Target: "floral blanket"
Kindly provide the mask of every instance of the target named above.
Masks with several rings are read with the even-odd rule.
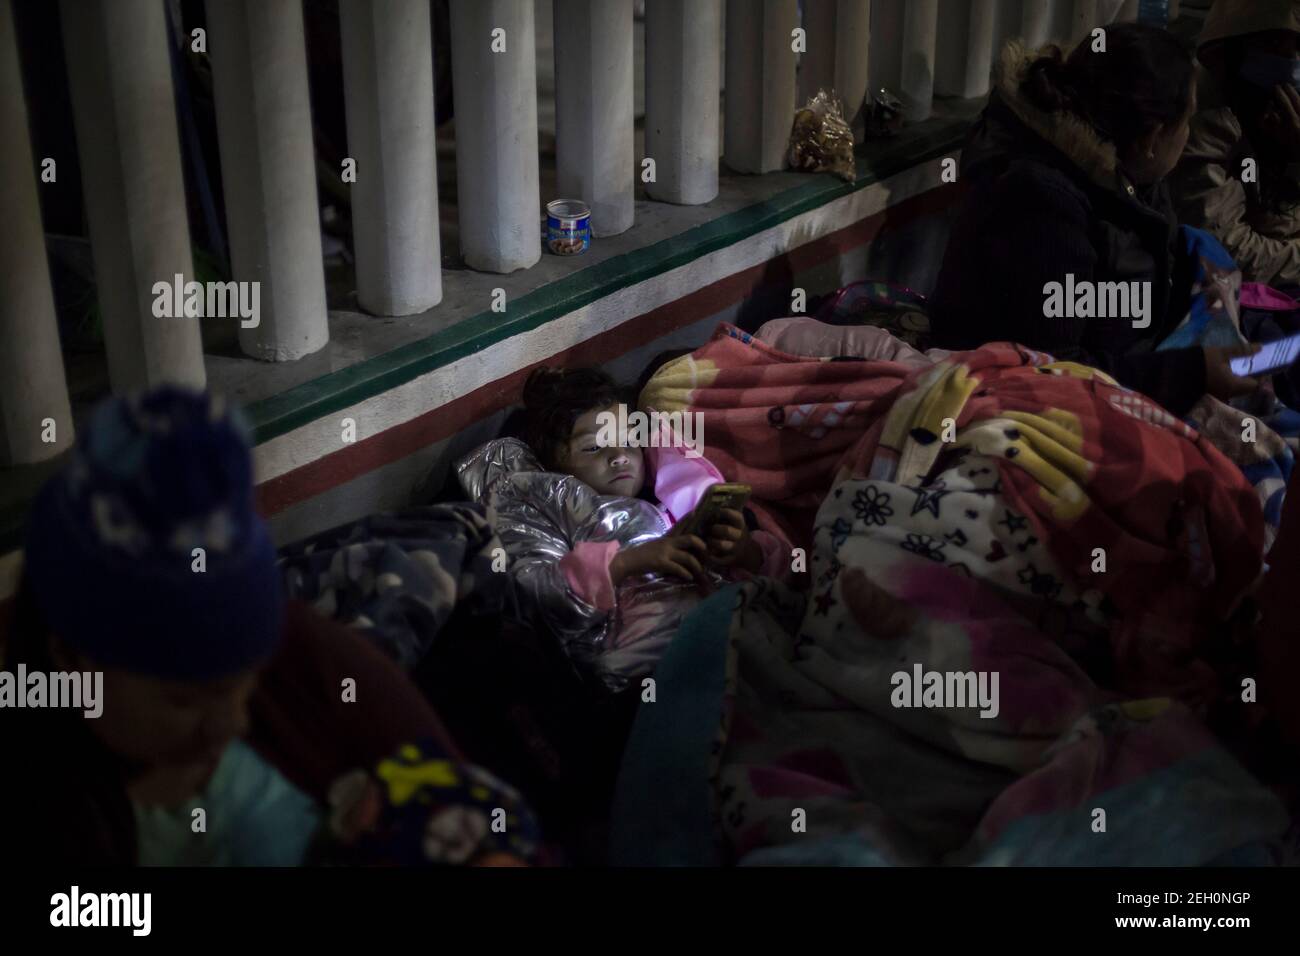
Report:
[[[982,469],[1060,571],[1054,576],[1104,600],[1113,652],[1126,691],[1200,698],[1213,692],[1213,676],[1195,663],[1216,623],[1225,619],[1260,573],[1265,540],[1262,501],[1242,473],[1206,436],[1095,370],[1002,342],[921,365],[873,360],[828,361],[783,353],[726,324],[705,347],[660,369],[641,395],[641,404],[666,411],[689,410],[703,415],[705,452],[728,479],[752,485],[751,507],[798,545],[811,540],[812,517],[835,483],[855,478],[891,482],[910,489],[909,518],[928,513],[935,527],[911,529],[910,548],[923,557],[948,564],[949,535],[965,533],[948,471],[964,459],[983,458]]]

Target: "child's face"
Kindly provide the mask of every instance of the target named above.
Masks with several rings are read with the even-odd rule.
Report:
[[[563,468],[601,494],[635,497],[640,493],[645,480],[643,452],[639,447],[621,447],[616,444],[619,404],[614,404],[604,408],[594,409],[584,414],[576,421],[568,442],[560,448],[560,458]],[[602,415],[612,415],[612,425],[607,425],[602,436]]]
[[[103,671],[102,716],[86,722],[91,730],[108,749],[135,766],[146,785],[139,788],[149,803],[176,806],[203,789],[230,742],[246,733],[250,724],[250,701],[260,673],[254,668],[223,679],[199,682],[161,679],[139,675],[120,668],[100,667],[79,654],[72,654],[60,645],[55,648],[56,659],[72,670]]]

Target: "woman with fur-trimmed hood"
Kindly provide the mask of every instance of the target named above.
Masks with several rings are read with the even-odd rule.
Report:
[[[1184,154],[1169,180],[1181,220],[1212,232],[1236,259],[1245,279],[1279,287],[1300,285],[1300,0],[1217,0],[1199,36],[1198,107]],[[1246,160],[1255,161],[1249,176]]]
[[[962,153],[961,178],[970,189],[951,234],[930,309],[936,344],[951,349],[973,348],[990,341],[1009,340],[1102,370],[1181,416],[1207,392],[1222,398],[1254,390],[1256,382],[1233,375],[1227,362],[1242,349],[1192,348],[1154,352],[1155,345],[1177,325],[1189,307],[1194,264],[1181,250],[1177,222],[1164,178],[1179,159],[1196,105],[1192,58],[1168,32],[1137,23],[1106,27],[1104,53],[1087,37],[1066,59],[1055,45],[1033,53],[1014,41],[1004,49],[990,102],[969,135]],[[1148,283],[1146,325],[1137,316],[1081,317],[1047,307],[1049,283]]]

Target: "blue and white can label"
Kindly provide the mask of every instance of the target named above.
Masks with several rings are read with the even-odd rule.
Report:
[[[560,199],[549,202],[547,206],[546,234],[547,244],[551,252],[558,255],[570,255],[579,254],[586,251],[590,244],[590,211],[587,205],[581,201]]]

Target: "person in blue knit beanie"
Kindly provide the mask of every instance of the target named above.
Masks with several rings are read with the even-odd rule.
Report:
[[[84,687],[103,674],[98,716],[62,715],[43,721],[31,713],[32,740],[82,763],[82,781],[89,790],[124,790],[127,801],[104,799],[92,804],[101,812],[131,813],[130,825],[110,825],[99,832],[135,842],[117,855],[147,863],[296,863],[320,826],[318,807],[241,740],[250,727],[250,703],[262,668],[276,650],[283,632],[285,604],[269,529],[254,508],[248,431],[238,412],[210,394],[165,387],[126,398],[112,398],[94,411],[66,467],[43,487],[32,506],[27,530],[21,615],[27,618],[16,637],[25,672],[79,673]],[[191,823],[199,806],[206,813],[205,828],[197,838]]]
[[[242,673],[272,652],[280,635],[284,601],[276,567],[276,553],[267,526],[254,509],[249,433],[239,412],[209,394],[169,387],[105,403],[96,410],[68,467],[42,490],[32,508],[26,546],[26,565],[41,613],[66,647],[103,665],[168,680],[215,680]]]
[[[79,674],[85,687],[102,680],[97,701],[85,708],[12,706],[0,688],[0,764],[15,770],[0,790],[0,857],[34,862],[165,865],[290,865],[326,861],[406,861],[422,856],[435,863],[527,858],[536,844],[534,822],[515,791],[465,763],[425,700],[394,665],[354,633],[299,602],[286,602],[269,528],[255,510],[249,431],[237,410],[209,394],[169,386],[102,404],[82,429],[68,464],[40,491],[30,511],[22,578],[7,635],[0,621],[0,679]],[[340,816],[338,779],[356,780],[369,767],[377,776],[422,773],[442,789],[427,798],[429,838],[400,806],[342,834],[330,820]],[[516,822],[509,835],[488,832],[486,812],[503,806]],[[359,704],[339,701],[344,679],[361,688]]]

